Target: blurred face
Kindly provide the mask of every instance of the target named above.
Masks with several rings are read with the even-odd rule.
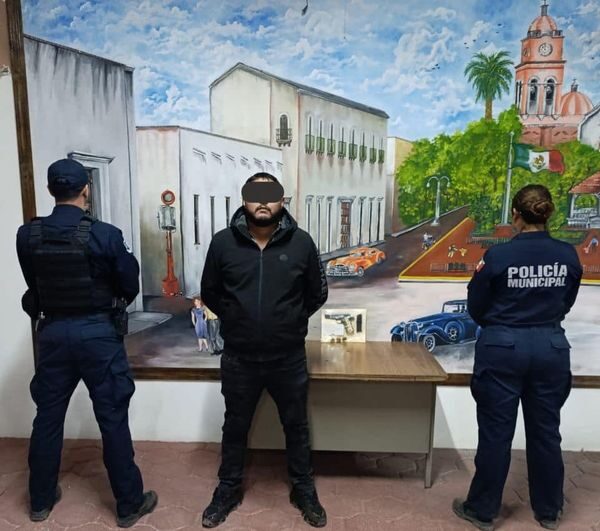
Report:
[[[202,306],[202,301],[199,299],[194,299],[194,305],[197,309],[198,308]]]
[[[245,185],[242,191],[244,201],[243,204],[248,221],[255,225],[265,227],[273,225],[279,222],[282,214],[283,204],[283,187],[278,183],[273,182],[266,179],[261,179]]]

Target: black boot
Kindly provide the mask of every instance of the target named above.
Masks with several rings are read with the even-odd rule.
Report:
[[[460,499],[455,499],[452,506],[454,513],[460,518],[469,522],[482,531],[494,531],[494,525],[492,521],[486,521],[482,520],[471,510],[466,508],[464,500]]]
[[[139,519],[153,511],[157,505],[158,499],[157,493],[153,491],[149,491],[145,493],[144,492],[142,504],[136,512],[124,517],[117,517],[117,523],[118,527],[125,528],[131,527],[138,522]]]
[[[202,526],[206,528],[213,528],[223,523],[231,512],[237,508],[241,503],[243,498],[243,494],[241,486],[233,487],[219,484],[215,490],[212,499],[210,503],[204,511],[202,517]]]
[[[327,522],[327,518],[325,510],[320,503],[315,489],[303,489],[295,487],[291,490],[290,499],[291,504],[300,510],[305,521],[310,525],[314,527],[324,527]]]
[[[60,486],[56,487],[55,499],[51,506],[43,510],[37,511],[30,510],[30,520],[33,522],[41,522],[46,520],[49,516],[52,510],[57,503],[61,500],[62,496],[62,491]]]

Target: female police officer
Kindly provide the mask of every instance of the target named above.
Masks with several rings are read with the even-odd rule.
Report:
[[[530,499],[536,520],[546,529],[556,529],[562,512],[564,471],[560,445],[560,410],[570,391],[571,376],[569,354],[570,347],[560,323],[575,302],[582,274],[582,269],[575,249],[569,244],[551,238],[547,231],[547,222],[554,210],[550,192],[542,185],[529,185],[520,190],[512,200],[513,225],[518,233],[511,241],[489,248],[468,286],[468,307],[470,315],[482,328],[475,350],[475,360],[471,387],[477,406],[479,441],[475,460],[476,472],[466,501],[454,500],[454,512],[480,529],[491,530],[500,508],[502,493],[509,467],[519,401],[522,405],[526,434]]]

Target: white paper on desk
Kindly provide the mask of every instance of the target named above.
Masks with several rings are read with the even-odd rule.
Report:
[[[344,308],[328,308],[321,311],[321,341],[328,343],[361,342],[366,342],[366,309]]]

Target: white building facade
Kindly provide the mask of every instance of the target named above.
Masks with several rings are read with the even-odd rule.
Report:
[[[578,137],[581,142],[590,146],[597,150],[600,150],[600,105],[598,105],[587,114],[579,126],[578,133]]]
[[[388,115],[383,111],[272,75],[239,62],[210,85],[211,129],[214,133],[281,147],[284,167],[283,182],[290,211],[302,227],[310,233],[322,254],[383,240],[385,220],[386,173],[385,162]]]
[[[133,83],[133,69],[125,65],[33,37],[27,36],[24,40],[37,215],[45,216],[51,212],[54,202],[47,190],[47,168],[53,161],[69,157],[81,162],[86,168],[92,181],[92,214],[101,220],[115,225],[121,229],[125,239],[139,260],[141,256],[137,193]],[[139,296],[131,309],[142,310],[142,300]]]
[[[175,194],[177,228],[173,233],[173,255],[175,271],[182,293],[188,298],[199,294],[202,269],[212,236],[217,232],[227,227],[233,214],[242,205],[241,188],[250,176],[261,171],[269,172],[281,180],[283,167],[281,149],[191,129],[173,126],[160,127],[138,127],[137,132],[138,169],[141,182],[141,229],[143,266],[142,273],[144,281],[145,295],[162,295],[161,283],[166,273],[166,233],[158,228],[157,217],[163,191],[170,190]]]

